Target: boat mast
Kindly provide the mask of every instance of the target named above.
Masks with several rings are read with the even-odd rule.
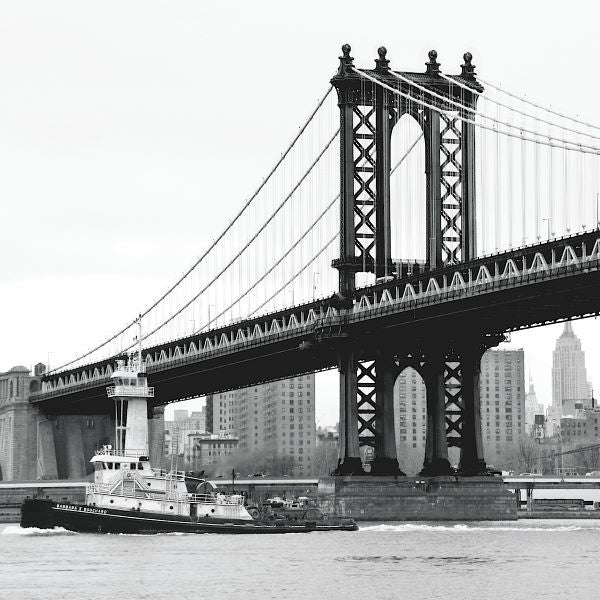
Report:
[[[142,316],[140,313],[137,320],[138,326],[138,349],[137,354],[138,352],[138,370],[141,371],[142,365]]]

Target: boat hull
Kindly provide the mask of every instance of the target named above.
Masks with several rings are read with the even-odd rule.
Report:
[[[55,502],[50,499],[25,499],[21,508],[21,527],[47,529],[58,527],[78,532],[119,533],[144,534],[179,532],[184,533],[274,534],[289,533],[307,533],[315,531],[354,531],[358,529],[354,521],[348,519],[298,522],[294,523],[284,522],[253,521],[209,518],[198,517],[197,521],[185,516],[161,515],[136,511],[125,511],[67,502]]]

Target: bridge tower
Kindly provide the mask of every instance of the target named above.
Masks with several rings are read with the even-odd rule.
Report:
[[[342,47],[339,69],[331,81],[337,91],[340,111],[341,199],[340,257],[332,263],[339,273],[339,291],[343,307],[351,308],[355,294],[357,272],[373,273],[377,281],[396,276],[391,255],[390,164],[392,130],[404,114],[410,114],[422,128],[425,143],[426,199],[426,261],[429,270],[473,259],[476,255],[475,198],[475,126],[460,116],[474,117],[462,107],[475,109],[478,95],[483,89],[476,79],[471,53],[465,53],[461,74],[443,78],[435,50],[430,51],[425,73],[391,72],[385,47],[379,48],[374,69],[355,69],[348,44]],[[460,471],[464,475],[485,473],[479,415],[479,367],[482,353],[500,340],[475,333],[466,337],[464,331],[425,332],[416,339],[379,341],[369,348],[350,339],[339,346],[340,398],[340,453],[337,475],[362,473],[360,446],[372,446],[374,453],[371,474],[401,475],[396,454],[393,407],[393,388],[396,377],[406,365],[415,368],[424,379],[427,391],[427,430],[424,475],[444,475],[452,472],[448,457],[448,446],[461,448]],[[465,84],[474,91],[452,84],[453,79]]]

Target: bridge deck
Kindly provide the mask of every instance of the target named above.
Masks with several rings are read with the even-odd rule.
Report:
[[[144,351],[150,385],[155,387],[155,405],[192,397],[229,390],[335,367],[340,344],[353,343],[367,360],[383,344],[393,344],[400,352],[403,340],[432,342],[441,336],[500,333],[549,323],[560,320],[598,314],[600,291],[600,233],[594,231],[502,253],[358,290],[351,309],[341,309],[334,300],[313,302],[188,338],[176,340]],[[112,372],[113,359],[57,374],[46,379],[43,390],[30,398],[46,413],[104,413],[113,409],[104,391]]]

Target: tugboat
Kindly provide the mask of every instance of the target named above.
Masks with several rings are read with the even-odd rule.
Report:
[[[107,388],[108,397],[115,399],[115,448],[107,444],[90,459],[95,471],[94,482],[87,485],[85,503],[60,502],[36,498],[24,500],[21,509],[21,527],[47,529],[57,527],[79,532],[122,533],[149,533],[174,532],[197,533],[252,533],[256,534],[322,531],[353,531],[359,529],[353,519],[327,518],[318,509],[308,508],[300,517],[292,518],[270,512],[251,515],[244,505],[243,495],[220,493],[209,481],[197,480],[192,484],[182,471],[151,468],[148,449],[147,400],[154,397],[154,389],[149,387],[139,346],[137,353],[130,355],[126,364],[124,360],[117,361],[117,368],[112,375],[113,385]]]

